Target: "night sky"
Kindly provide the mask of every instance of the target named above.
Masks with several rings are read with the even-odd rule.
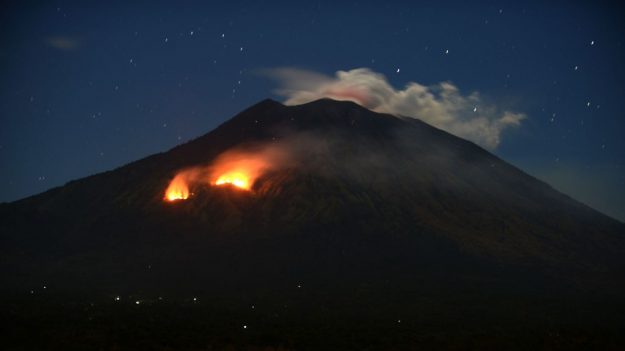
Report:
[[[12,201],[160,152],[206,133],[245,108],[267,97],[282,101],[292,96],[277,91],[284,82],[274,76],[277,71],[293,68],[334,78],[337,71],[365,68],[384,76],[399,91],[412,81],[427,87],[450,81],[465,97],[475,92],[492,107],[524,114],[519,126],[502,131],[500,142],[490,151],[571,196],[615,218],[625,221],[625,29],[622,7],[615,2],[563,2],[544,4],[540,2],[436,2],[406,5],[406,1],[285,3],[256,1],[243,2],[167,3],[142,1],[138,4],[114,2],[44,2],[4,2],[0,17],[1,48],[0,53],[0,201]]]

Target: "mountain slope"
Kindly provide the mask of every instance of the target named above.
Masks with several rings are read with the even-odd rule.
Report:
[[[445,312],[449,301],[462,301],[467,307],[494,313],[502,307],[487,307],[483,293],[506,306],[516,299],[539,296],[566,300],[561,296],[617,296],[625,291],[621,278],[625,272],[625,225],[581,204],[469,142],[416,120],[375,113],[355,104],[326,99],[291,107],[267,99],[245,110],[206,135],[172,149],[107,172],[81,179],[32,197],[0,206],[2,291],[19,295],[44,284],[53,293],[110,297],[118,294],[138,296],[206,296],[238,307],[260,299],[276,306],[287,300],[302,306],[320,306],[324,312],[310,312],[312,325],[331,316],[334,308],[354,317],[364,305],[375,318],[390,318],[404,308],[412,317],[433,306]],[[265,171],[254,183],[251,191],[242,191],[233,187],[195,186],[189,199],[171,203],[163,200],[164,192],[172,178],[183,169],[212,164],[224,151],[269,149],[288,150],[289,161]],[[316,289],[303,295],[291,289],[302,284]],[[475,311],[461,315],[468,321]]]

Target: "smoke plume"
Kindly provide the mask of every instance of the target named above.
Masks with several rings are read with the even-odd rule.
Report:
[[[402,89],[396,89],[390,85],[385,76],[366,68],[360,68],[347,71],[338,71],[334,77],[306,70],[291,68],[277,68],[263,71],[265,74],[279,82],[280,86],[276,93],[286,98],[285,104],[290,105],[302,104],[326,97],[338,100],[350,100],[377,112],[388,113],[400,116],[418,119],[463,138],[470,140],[487,148],[494,149],[499,145],[503,130],[513,127],[518,127],[526,116],[520,113],[502,110],[496,106],[485,102],[477,91],[464,96],[452,82],[444,82],[431,86],[425,86],[415,82],[410,82]]]

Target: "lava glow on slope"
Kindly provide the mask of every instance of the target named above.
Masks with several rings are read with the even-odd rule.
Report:
[[[211,168],[209,179],[210,184],[218,186],[231,185],[239,189],[246,190],[251,190],[254,183],[259,176],[273,165],[272,159],[264,153],[254,153],[228,152],[219,157]]]
[[[189,196],[189,188],[187,182],[184,178],[184,174],[178,174],[170,183],[165,193],[165,200],[170,202],[180,200],[186,200]]]
[[[237,171],[232,171],[234,172],[229,172],[222,175],[215,181],[215,185],[223,185],[230,184],[241,189],[250,190],[251,186],[248,175],[243,172]]]
[[[255,181],[266,171],[275,168],[286,159],[285,153],[275,148],[265,148],[265,149],[254,151],[240,151],[234,150],[225,152],[215,159],[212,165],[204,167],[196,167],[183,170],[177,173],[169,185],[165,192],[164,200],[171,202],[175,201],[188,199],[191,194],[188,189],[199,186],[231,186],[237,189],[247,191],[251,191]]]

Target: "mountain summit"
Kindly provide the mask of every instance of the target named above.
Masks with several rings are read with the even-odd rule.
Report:
[[[78,180],[32,197],[0,206],[0,227],[2,244],[2,290],[11,297],[47,284],[46,291],[61,296],[159,296],[205,296],[236,309],[263,300],[271,307],[264,318],[295,317],[286,310],[290,304],[308,317],[306,326],[330,319],[339,311],[349,320],[362,313],[376,331],[381,320],[418,320],[436,311],[451,312],[450,301],[456,301],[472,312],[459,317],[468,323],[485,308],[498,321],[500,309],[512,308],[513,314],[528,310],[529,298],[541,300],[562,296],[617,296],[625,291],[621,279],[625,270],[625,225],[578,202],[475,145],[415,119],[376,113],[351,102],[323,99],[302,105],[286,106],[268,99],[252,106],[205,135],[163,153],[153,155],[114,170]],[[487,308],[486,294],[502,306]],[[338,319],[339,328],[346,328],[345,320]],[[288,334],[297,341],[307,336]]]

